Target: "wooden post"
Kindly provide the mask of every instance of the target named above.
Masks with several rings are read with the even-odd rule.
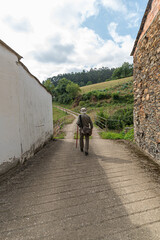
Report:
[[[77,128],[76,141],[76,149],[78,145],[78,126],[77,124]]]

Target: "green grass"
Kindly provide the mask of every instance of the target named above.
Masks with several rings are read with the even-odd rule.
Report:
[[[105,89],[107,93],[111,94],[111,97],[113,94],[117,94],[121,96],[128,94],[132,95],[133,93],[133,77],[130,77],[121,79],[117,80],[114,80],[96,84],[91,85],[80,88],[82,89],[81,94],[96,90],[101,90]],[[122,109],[133,106],[133,103],[127,102],[121,102],[118,100],[115,101],[112,96],[110,99],[97,100],[93,99],[87,100],[84,105],[87,109],[87,113],[91,118],[93,122],[97,113],[97,112],[102,111],[108,116],[112,116],[117,110]],[[132,140],[133,138],[133,133],[129,133],[125,134],[112,132],[108,132],[106,133],[102,133],[102,138],[115,139],[126,139]],[[74,102],[71,104],[63,105],[61,104],[53,103],[53,106],[58,105],[71,110],[79,113],[82,106],[78,105],[80,106],[72,107],[74,106]],[[67,113],[63,113],[63,117],[65,114]],[[58,111],[62,112],[61,110]],[[74,138],[76,137],[75,135]]]
[[[127,140],[133,141],[134,139],[134,129],[129,130],[124,136],[124,139]]]
[[[65,135],[66,135],[65,132],[61,131],[60,130],[59,134],[56,134],[58,135],[53,138],[55,139],[64,139]]]
[[[89,92],[95,90],[102,90],[108,88],[106,89],[112,88],[116,86],[118,86],[131,81],[133,80],[133,77],[127,77],[129,78],[125,78],[116,80],[108,81],[100,83],[90,85],[79,88],[81,89],[81,94]]]
[[[122,139],[122,134],[121,133],[109,132],[101,132],[99,133],[103,140],[104,139],[114,139],[112,140],[118,139]]]
[[[64,126],[64,125],[71,124],[74,120],[75,119],[73,115],[69,115],[69,114],[55,107],[54,103],[53,106],[53,123],[56,124],[58,123],[56,122],[60,123],[58,124],[63,123],[61,127],[61,129],[59,133],[55,136],[54,135],[54,139],[64,139],[65,135],[66,135],[64,131],[62,130]]]
[[[101,132],[99,133],[103,140],[104,139],[111,139],[115,140],[119,139],[123,139],[131,141],[135,140],[134,139],[134,130],[133,129],[129,130],[126,134],[124,131],[124,130],[119,133],[113,132]]]
[[[67,114],[67,113],[57,108],[53,105],[53,121],[54,123],[58,120],[68,115]]]
[[[57,108],[53,105],[53,122],[55,123],[59,120],[61,122],[65,121],[64,122],[64,124],[71,124],[74,120],[75,119],[74,116],[67,113]]]
[[[65,124],[70,124],[74,121],[75,117],[72,115],[67,115],[65,118]]]

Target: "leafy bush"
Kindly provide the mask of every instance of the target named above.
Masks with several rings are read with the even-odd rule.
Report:
[[[92,92],[89,92],[82,95],[82,101],[90,100],[91,96],[92,96]]]
[[[119,93],[113,93],[112,96],[113,100],[119,101],[120,100],[120,96]]]
[[[124,139],[127,140],[133,141],[134,139],[134,129],[129,130],[126,134],[125,133]]]
[[[85,105],[85,101],[80,101],[79,103],[79,107],[80,105],[81,107]]]
[[[97,95],[98,100],[105,99],[110,99],[111,98],[111,94],[106,93],[106,91],[104,92],[99,92]]]
[[[96,116],[95,124],[101,128],[105,128],[107,119],[109,117],[105,114],[104,113],[101,109],[101,111],[97,113],[97,118]]]
[[[88,100],[85,101],[80,101],[79,104],[80,107],[87,107],[85,108],[91,107],[96,105]]]
[[[96,107],[101,107],[102,105],[101,101],[100,103],[99,101],[96,105]]]
[[[133,94],[128,94],[124,95],[122,99],[123,99],[124,102],[129,103],[133,103],[134,102],[134,98]]]
[[[72,100],[72,98],[68,95],[70,94],[65,93],[60,95],[59,95],[57,99],[56,99],[59,103],[66,104],[71,102]]]
[[[96,91],[91,91],[82,95],[82,99],[83,101],[90,100],[94,97],[97,101],[100,100],[107,99],[111,98],[111,94],[107,93],[107,90],[94,90]]]
[[[129,108],[120,109],[115,112],[112,116],[107,119],[107,125],[109,129],[123,129],[123,127],[128,126],[133,124],[133,107],[127,107]]]
[[[118,130],[122,129],[126,126],[132,125],[133,123],[133,107],[127,107],[129,108],[120,109],[116,111],[113,115],[108,117],[103,111],[99,111],[101,112],[97,113],[97,117],[95,123],[97,125],[102,128],[105,128],[106,124],[108,129]]]
[[[64,104],[67,104],[72,102],[78,95],[80,91],[80,89],[78,85],[72,82],[71,81],[64,78],[63,78],[61,79],[60,79],[55,89],[54,90],[54,101]]]
[[[124,103],[122,102],[127,103],[133,103],[134,99],[133,94],[130,94],[120,95],[120,93],[118,90],[117,92],[112,94],[108,93],[108,91],[106,90],[93,90],[95,91],[91,91],[82,95],[82,101],[90,100],[94,99],[98,101],[99,100],[109,99],[112,98],[113,100],[113,102],[118,103],[116,102]]]
[[[113,102],[114,102],[118,103],[117,102],[121,103],[125,102],[123,103],[129,103],[127,104],[132,103],[134,102],[134,98],[133,94],[130,94],[120,95],[118,91],[117,93],[113,93],[112,96]]]
[[[129,83],[125,83],[121,86],[121,90],[123,90],[127,88],[128,88]]]

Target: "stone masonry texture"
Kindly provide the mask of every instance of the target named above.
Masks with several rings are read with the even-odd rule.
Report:
[[[135,98],[134,107],[134,116],[135,136],[135,140],[138,146],[148,154],[154,158],[155,160],[160,161],[160,71],[159,73],[160,65],[160,31],[159,33],[160,25],[160,10],[151,24],[141,40],[138,44],[136,51],[134,55],[134,94]]]

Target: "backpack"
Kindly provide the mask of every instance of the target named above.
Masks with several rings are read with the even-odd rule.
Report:
[[[88,135],[91,136],[92,134],[92,129],[88,127],[84,126],[83,125],[81,117],[81,114],[80,116],[80,122],[81,124],[82,132],[84,135]]]

